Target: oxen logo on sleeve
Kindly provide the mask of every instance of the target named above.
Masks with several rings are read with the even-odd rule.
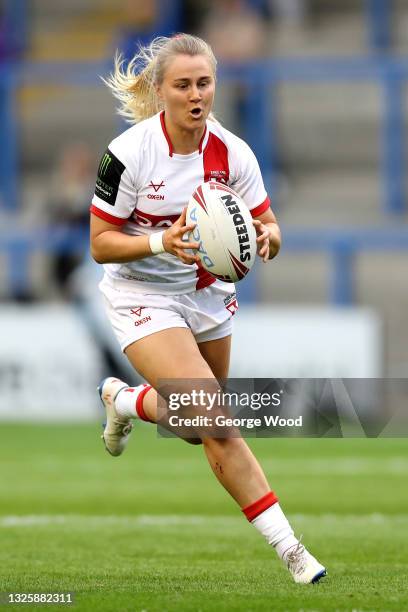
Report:
[[[95,193],[97,196],[114,207],[116,201],[121,177],[125,169],[125,166],[108,148],[103,156],[99,165]]]

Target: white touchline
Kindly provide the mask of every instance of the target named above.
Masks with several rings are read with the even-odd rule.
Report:
[[[371,459],[367,458],[362,459],[358,458],[347,458],[341,459],[337,458],[321,459],[308,459],[307,462],[297,459],[276,459],[272,460],[264,459],[261,463],[266,470],[271,469],[288,473],[294,473],[306,475],[325,474],[325,468],[329,467],[329,471],[331,475],[340,475],[383,474],[404,474],[408,473],[408,460],[402,457],[380,461],[376,458]]]
[[[129,516],[77,515],[50,515],[33,514],[29,515],[7,515],[0,517],[0,528],[64,525],[88,527],[98,527],[111,525],[129,527],[153,526],[152,527],[166,526],[211,525],[212,527],[229,525],[229,528],[245,526],[246,525],[241,516],[215,515],[208,516],[204,515],[149,515]],[[380,513],[364,514],[327,514],[293,514],[288,517],[294,524],[301,523],[315,523],[317,519],[320,525],[351,524],[374,525],[380,523],[395,523],[408,524],[408,516],[404,514],[397,515]]]

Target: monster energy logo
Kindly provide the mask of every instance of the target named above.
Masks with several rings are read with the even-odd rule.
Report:
[[[119,189],[122,174],[125,170],[125,165],[107,148],[105,153],[104,153],[99,165],[95,191],[95,195],[114,207],[116,200]]]
[[[111,156],[107,153],[105,153],[101,161],[99,168],[99,172],[100,176],[104,176],[112,160]]]

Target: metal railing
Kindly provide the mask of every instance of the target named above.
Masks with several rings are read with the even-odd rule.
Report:
[[[408,57],[373,57],[332,58],[296,58],[259,61],[233,67],[225,67],[220,74],[220,78],[242,82],[247,85],[245,136],[255,153],[264,172],[273,173],[278,169],[279,151],[277,122],[278,106],[276,92],[282,82],[350,82],[357,83],[365,82],[378,83],[381,89],[383,102],[383,112],[381,120],[381,135],[379,144],[380,156],[380,172],[383,188],[383,210],[391,215],[400,215],[406,211],[405,169],[407,160],[405,147],[404,124],[404,88],[408,80]],[[276,187],[272,182],[271,188],[272,194]]]
[[[224,67],[220,72],[220,81],[238,81],[247,85],[245,133],[245,137],[253,149],[260,163],[261,169],[269,176],[273,176],[278,167],[279,151],[277,121],[278,105],[274,94],[281,82],[324,82],[341,81],[359,83],[363,81],[378,83],[382,91],[383,109],[379,147],[381,161],[380,174],[382,178],[384,211],[392,215],[399,215],[406,211],[405,167],[407,161],[405,147],[403,94],[408,78],[408,57],[384,57],[378,58],[332,58],[328,59],[312,58],[275,59],[247,63],[243,65]],[[47,64],[26,64],[22,67],[3,66],[0,70],[0,130],[5,154],[0,157],[0,197],[5,207],[11,210],[16,209],[18,198],[18,182],[17,125],[15,93],[19,86],[30,83],[54,83],[82,85],[94,85],[98,83],[98,75],[107,73],[110,68],[110,63],[65,64],[53,63]],[[269,187],[273,196],[276,186],[272,181]]]
[[[355,299],[355,285],[354,264],[357,256],[363,252],[394,252],[401,251],[408,252],[408,228],[377,228],[373,229],[363,228],[330,228],[307,230],[303,228],[282,227],[283,243],[282,255],[288,252],[304,253],[321,252],[328,256],[331,264],[331,271],[326,293],[328,303],[339,306],[351,305]],[[0,252],[7,255],[8,285],[7,292],[10,296],[24,294],[31,285],[29,274],[31,257],[38,251],[53,254],[64,252],[77,252],[85,254],[89,251],[88,232],[75,230],[62,226],[55,226],[41,229],[0,233]],[[258,296],[257,276],[255,272],[238,284],[240,301],[245,302],[253,302]]]

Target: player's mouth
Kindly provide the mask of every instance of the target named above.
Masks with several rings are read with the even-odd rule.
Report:
[[[189,115],[194,119],[197,120],[202,118],[203,114],[203,109],[199,107],[195,107],[189,111]]]

